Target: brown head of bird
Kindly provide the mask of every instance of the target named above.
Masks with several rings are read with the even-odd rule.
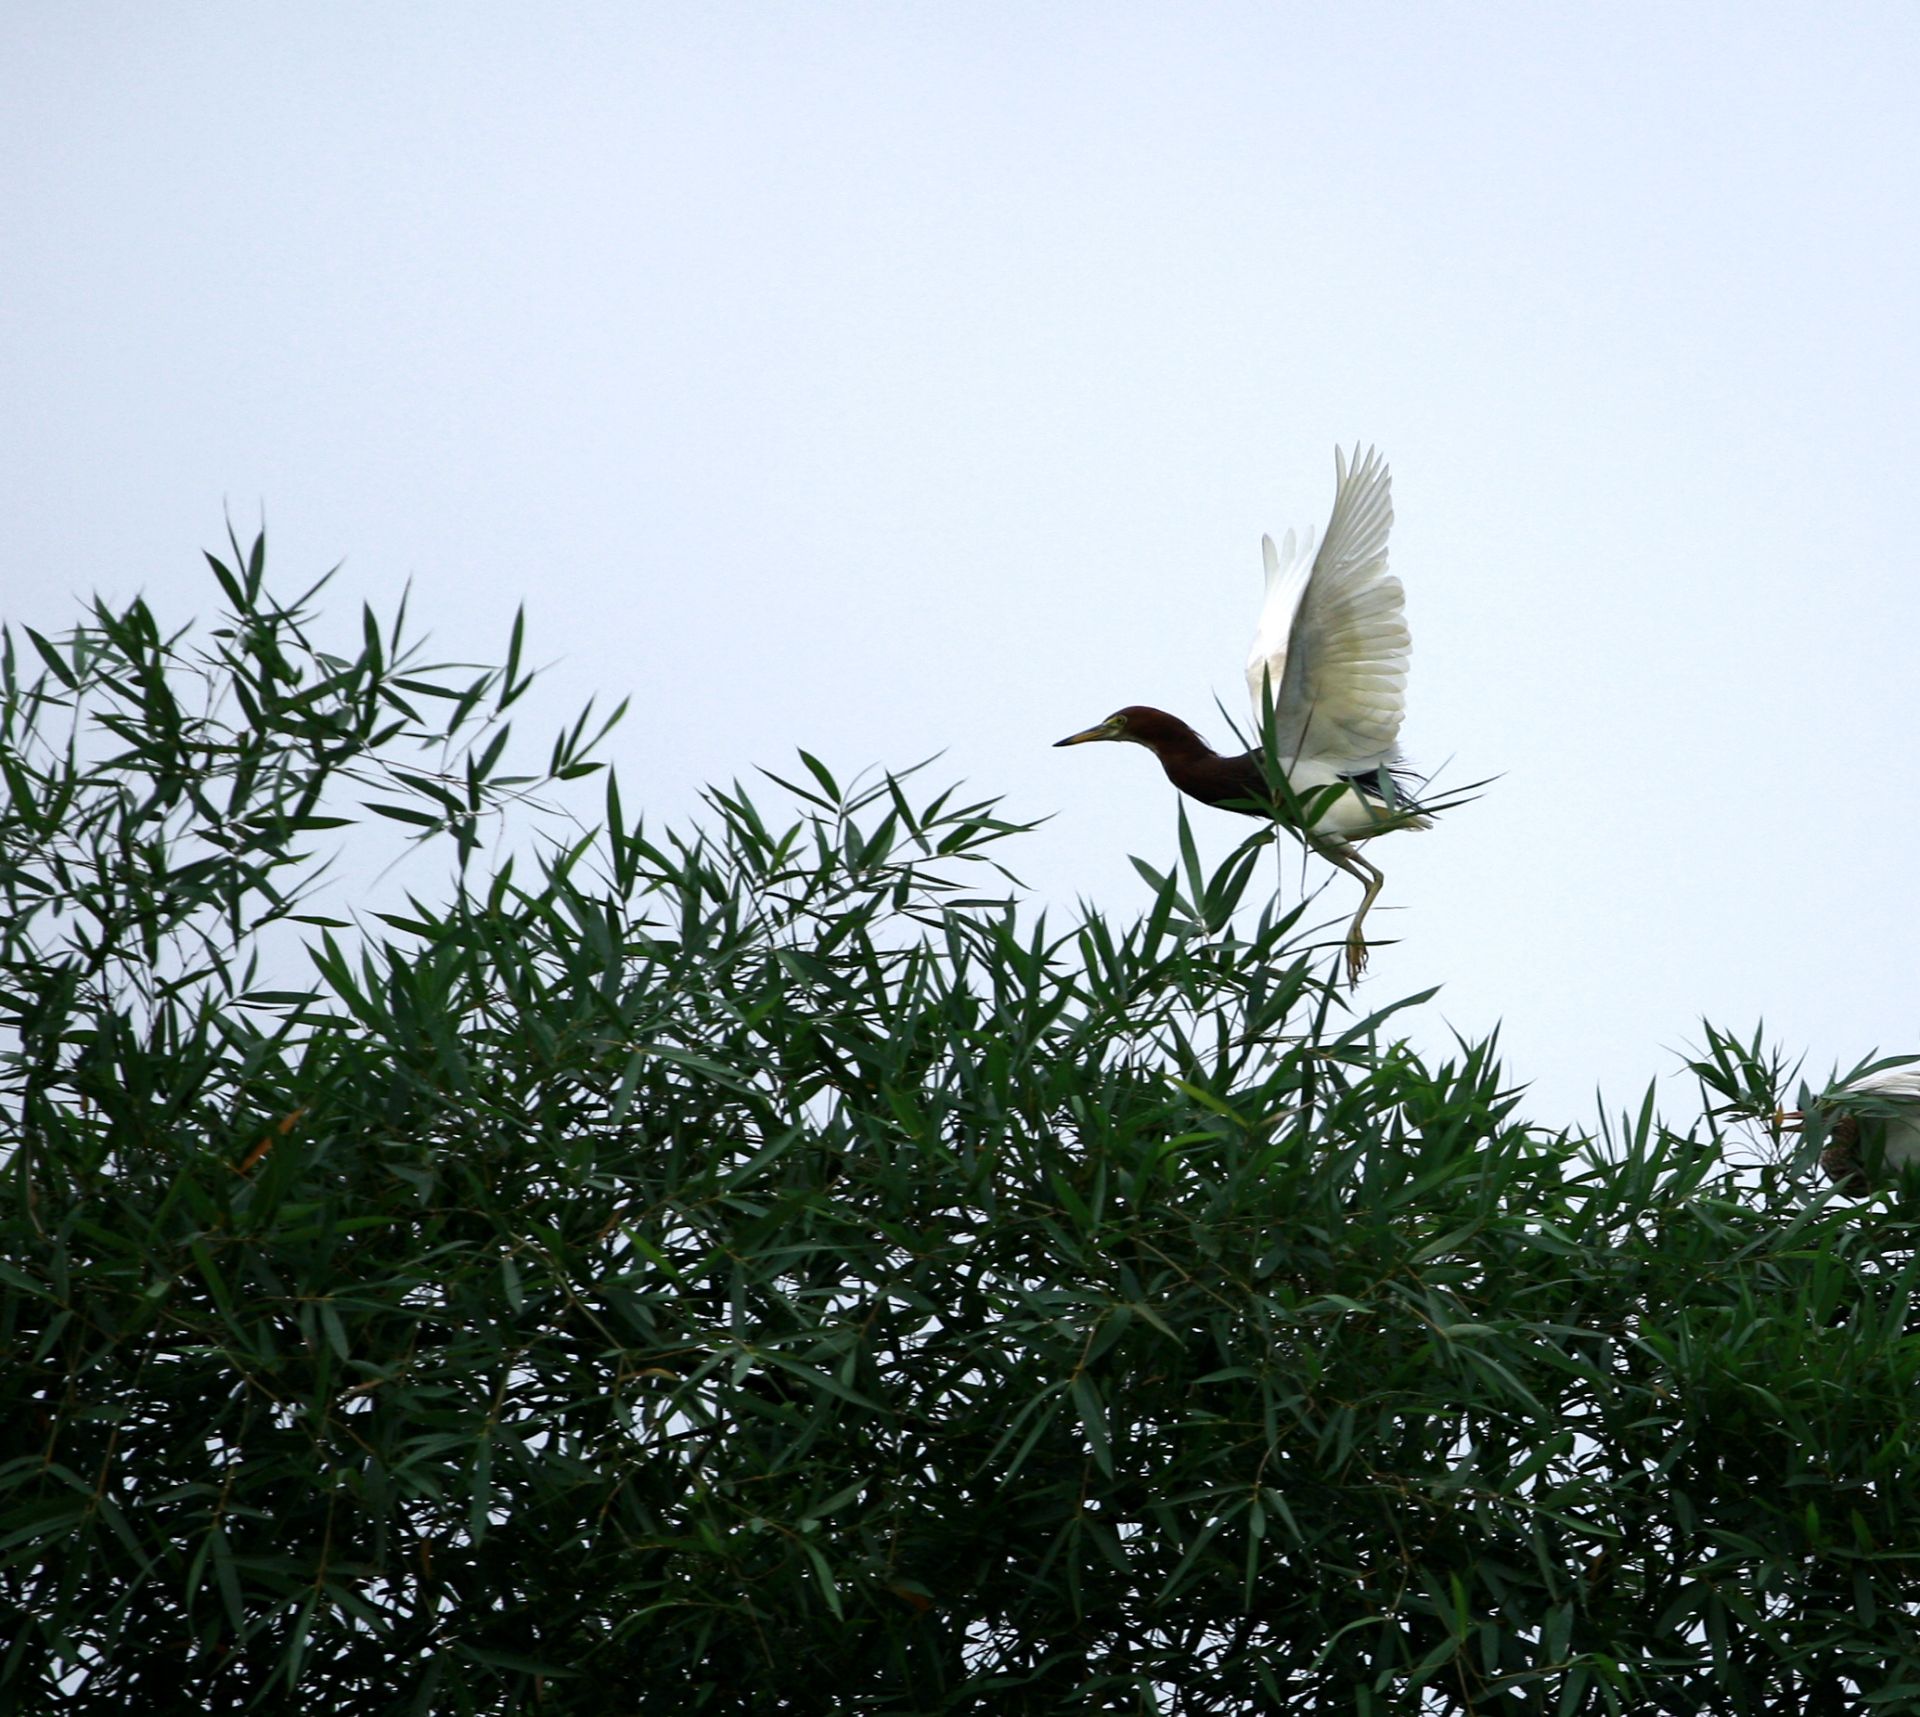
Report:
[[[1202,802],[1255,815],[1271,815],[1272,795],[1261,773],[1258,755],[1252,752],[1234,756],[1220,756],[1187,723],[1156,707],[1135,705],[1121,709],[1101,723],[1057,742],[1055,748],[1099,741],[1124,741],[1140,744],[1154,753],[1168,779],[1181,791]]]

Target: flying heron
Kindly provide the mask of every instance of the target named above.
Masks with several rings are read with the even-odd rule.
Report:
[[[1374,449],[1362,458],[1357,444],[1351,463],[1336,447],[1336,495],[1324,539],[1316,555],[1310,529],[1301,541],[1289,530],[1281,548],[1263,537],[1267,593],[1246,670],[1261,747],[1236,755],[1218,755],[1190,725],[1159,709],[1135,704],[1056,744],[1066,746],[1098,741],[1130,741],[1150,748],[1177,789],[1206,804],[1276,820],[1296,830],[1316,853],[1361,881],[1365,892],[1345,940],[1349,981],[1356,984],[1368,958],[1362,923],[1383,886],[1384,874],[1357,851],[1357,843],[1391,830],[1431,826],[1417,804],[1398,789],[1400,730],[1411,647],[1401,582],[1388,571],[1387,544],[1392,518],[1390,470]],[[1285,788],[1270,786],[1263,755],[1271,755]]]

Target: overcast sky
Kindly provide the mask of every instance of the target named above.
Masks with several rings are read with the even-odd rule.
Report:
[[[0,612],[59,627],[85,592],[145,593],[176,620],[216,606],[198,551],[266,516],[273,564],[290,587],[341,561],[339,623],[406,582],[448,654],[496,657],[524,600],[536,659],[556,663],[549,726],[592,691],[634,706],[614,745],[628,800],[671,822],[692,816],[700,787],[812,750],[846,772],[921,759],[1047,824],[1013,855],[1058,922],[1081,896],[1124,915],[1146,900],[1126,855],[1172,862],[1175,794],[1139,749],[1050,747],[1126,702],[1159,703],[1223,741],[1261,593],[1259,534],[1325,520],[1335,441],[1379,443],[1395,470],[1394,567],[1406,584],[1415,648],[1404,746],[1419,763],[1502,780],[1431,833],[1383,839],[1372,1000],[1444,985],[1413,1031],[1430,1052],[1496,1027],[1534,1119],[1558,1126],[1631,1103],[1656,1074],[1670,1115],[1695,1112],[1673,1056],[1707,1016],[1832,1061],[1920,1046],[1913,728],[1920,430],[1920,8],[1739,5],[9,6],[0,17]],[[1225,854],[1242,823],[1195,807],[1207,852]],[[1335,877],[1325,913],[1349,912],[1358,890]]]

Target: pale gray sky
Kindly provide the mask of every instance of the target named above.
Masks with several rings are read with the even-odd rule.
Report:
[[[495,656],[523,598],[538,658],[559,662],[541,733],[589,692],[634,700],[616,746],[629,802],[684,820],[700,788],[811,749],[847,773],[947,750],[943,769],[1049,824],[1015,849],[1038,899],[1132,913],[1145,897],[1125,855],[1172,861],[1174,792],[1135,748],[1049,748],[1125,702],[1161,703],[1222,740],[1261,593],[1259,534],[1325,519],[1335,440],[1378,442],[1391,459],[1415,653],[1405,745],[1416,760],[1502,781],[1435,831],[1374,844],[1388,877],[1371,998],[1445,984],[1415,1031],[1425,1049],[1494,1027],[1542,1122],[1585,1119],[1596,1083],[1627,1105],[1707,1016],[1833,1059],[1920,1047],[1914,771],[1920,260],[1920,9],[1743,5],[11,6],[0,19],[0,612],[62,626],[75,593],[144,591],[172,616],[214,607],[198,550],[266,512],[274,563],[289,585],[344,559],[339,621],[407,581],[448,653]],[[1241,820],[1194,810],[1207,851],[1225,853]]]

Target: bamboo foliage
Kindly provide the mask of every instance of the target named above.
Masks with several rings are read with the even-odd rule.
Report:
[[[1712,1033],[1698,1071],[1713,1112],[1682,1134],[1644,1108],[1594,1140],[1529,1127],[1488,1043],[1425,1061],[1400,1036],[1400,1008],[1357,1013],[1291,910],[1261,906],[1260,836],[1209,874],[1186,839],[1140,918],[1048,926],[1012,898],[1020,826],[906,772],[847,787],[805,752],[787,779],[714,790],[696,830],[656,831],[625,802],[589,714],[519,776],[504,718],[524,690],[518,623],[501,670],[422,665],[399,615],[322,649],[313,596],[274,598],[260,541],[212,564],[227,614],[205,637],[100,604],[67,637],[9,636],[0,663],[5,1398],[0,1403],[0,1699],[10,1709],[362,1712],[1844,1712],[1903,1708],[1920,1694],[1912,1253],[1900,1210],[1817,1198],[1786,1160],[1756,1170],[1725,1147],[1742,1118],[1762,1126],[1788,1075],[1763,1044]],[[327,845],[368,814],[448,853],[445,897],[354,920],[314,906]],[[596,832],[537,809],[591,790]]]

